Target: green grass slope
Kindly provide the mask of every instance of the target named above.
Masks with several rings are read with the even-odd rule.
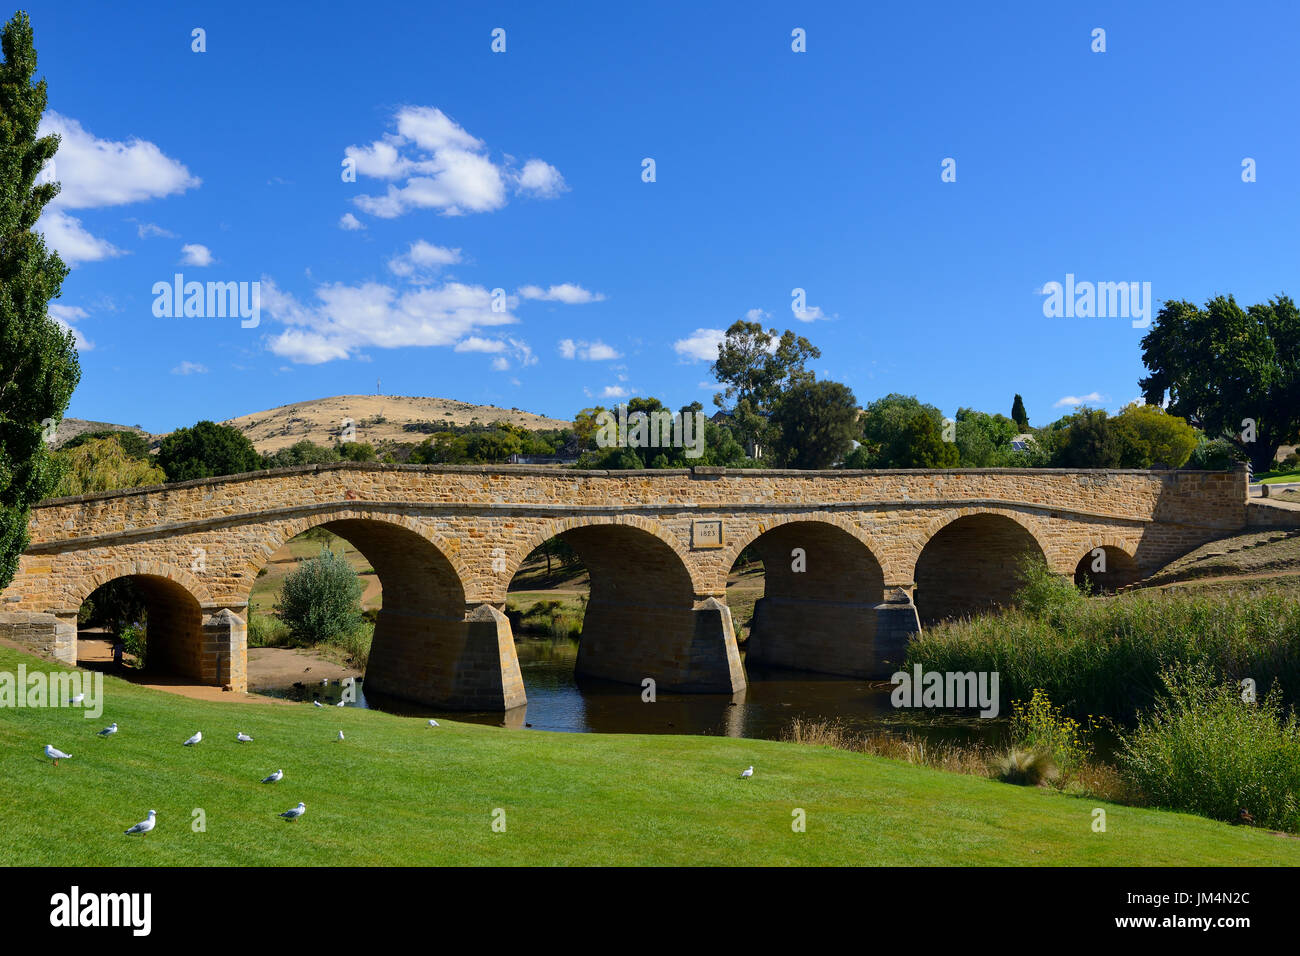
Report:
[[[1107,832],[1092,832],[1094,802],[830,749],[752,740],[677,736],[632,736],[525,732],[449,722],[434,730],[425,721],[353,709],[198,701],[106,678],[104,714],[93,722],[72,708],[0,709],[0,860],[7,864],[108,865],[751,864],[951,865],[974,864],[1139,865],[1300,864],[1300,840],[1177,814],[1107,805]],[[0,647],[0,671],[52,670],[52,664]],[[158,828],[142,838],[122,834],[151,808],[158,811]],[[47,742],[74,755],[55,768],[42,754]],[[276,816],[302,800],[308,813],[295,823]],[[792,832],[794,809],[807,812],[807,832]],[[282,782],[263,786],[260,779],[280,767],[286,772]],[[505,810],[505,833],[491,828],[496,808]],[[206,831],[193,831],[194,809],[205,811]],[[99,739],[95,732],[116,720],[118,735]],[[198,729],[206,739],[194,748],[181,743]],[[237,730],[253,735],[254,743],[236,743]],[[737,777],[751,763],[757,769],[749,781]]]

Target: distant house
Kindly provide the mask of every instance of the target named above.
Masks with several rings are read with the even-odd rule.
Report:
[[[1036,444],[1036,440],[1032,434],[1028,433],[1023,433],[1012,438],[1010,443],[1013,450],[1020,451],[1029,451],[1032,445]]]

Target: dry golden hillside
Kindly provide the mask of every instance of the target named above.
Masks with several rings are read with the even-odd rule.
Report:
[[[372,395],[343,395],[296,403],[227,420],[224,424],[241,429],[260,452],[274,452],[304,439],[323,445],[331,443],[348,419],[355,424],[355,441],[376,444],[387,441],[419,443],[428,435],[403,429],[404,424],[420,422],[446,422],[458,425],[504,421],[531,429],[551,429],[567,427],[572,423],[519,410],[472,404],[439,398]]]

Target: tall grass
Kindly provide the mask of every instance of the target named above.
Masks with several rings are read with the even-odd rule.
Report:
[[[1279,830],[1300,831],[1300,726],[1293,711],[1285,712],[1276,689],[1259,701],[1245,699],[1240,686],[1217,682],[1207,667],[1195,665],[1172,667],[1163,675],[1164,692],[1149,714],[1142,715],[1134,732],[1123,736],[1119,764],[1124,775],[1143,792],[1149,805],[1193,812],[1219,820],[1250,822]]]
[[[1203,596],[1134,593],[1114,598],[1049,602],[1032,612],[1023,608],[934,626],[908,647],[907,664],[939,671],[997,671],[1003,706],[1015,699],[1028,700],[1038,688],[1073,716],[1103,715],[1130,723],[1139,711],[1150,706],[1163,686],[1160,671],[1173,663],[1203,664],[1218,681],[1252,678],[1261,689],[1277,683],[1286,703],[1300,701],[1300,601],[1279,595],[1263,595],[1248,602]]]

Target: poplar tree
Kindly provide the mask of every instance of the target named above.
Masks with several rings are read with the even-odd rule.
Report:
[[[58,149],[58,136],[38,137],[38,126],[48,98],[45,81],[33,82],[37,64],[29,15],[20,11],[7,22],[0,37],[3,61],[0,65],[0,589],[10,584],[28,542],[27,527],[30,506],[50,494],[60,477],[45,440],[62,416],[81,375],[73,335],[48,316],[48,303],[58,296],[69,268],[33,229],[44,208],[60,190],[56,183],[35,183],[39,174]]]

